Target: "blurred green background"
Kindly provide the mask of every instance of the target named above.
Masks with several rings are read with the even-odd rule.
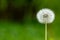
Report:
[[[41,9],[44,8],[48,8],[54,11],[55,13],[55,17],[56,15],[54,22],[52,24],[48,24],[48,40],[60,40],[60,0],[0,0],[0,40],[44,40],[44,30],[45,32],[44,27],[45,29],[44,24],[41,24],[37,21],[36,16],[37,12]]]

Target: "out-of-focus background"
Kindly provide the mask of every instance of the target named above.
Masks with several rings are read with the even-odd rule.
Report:
[[[48,24],[48,40],[60,40],[60,0],[0,0],[0,40],[44,40],[44,30],[45,32],[44,27],[45,29],[44,24],[41,24],[37,21],[36,16],[37,12],[41,9],[44,8],[48,8],[54,11],[55,13],[55,17],[56,15],[54,22],[52,24]]]

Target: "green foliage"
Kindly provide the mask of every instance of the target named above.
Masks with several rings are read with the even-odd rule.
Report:
[[[8,4],[7,1],[8,0],[1,0],[0,3],[0,10],[5,10],[6,9],[8,5],[6,4]]]
[[[39,10],[43,8],[49,8],[49,9],[52,9],[55,12],[55,15],[56,16],[54,22],[52,24],[48,24],[48,36],[50,40],[50,38],[52,39],[52,38],[56,40],[58,39],[59,40],[60,37],[60,32],[59,31],[60,31],[59,27],[60,28],[60,0],[0,0],[0,16],[1,18],[0,19],[3,19],[3,20],[0,20],[0,40],[44,40],[44,24],[41,24],[37,21],[37,19],[36,19],[36,14]],[[21,23],[21,21],[20,22],[17,19],[20,19],[21,20],[22,18],[23,22]],[[13,20],[15,16],[17,19]],[[17,20],[18,22],[14,22],[14,21]],[[8,21],[9,19],[10,21]],[[13,21],[11,21],[12,19]],[[52,35],[54,35],[54,37]],[[51,38],[51,36],[53,37]],[[23,15],[21,16],[21,15]],[[6,19],[4,20],[4,19]],[[6,18],[5,18],[6,17]],[[52,32],[52,33],[51,32]]]

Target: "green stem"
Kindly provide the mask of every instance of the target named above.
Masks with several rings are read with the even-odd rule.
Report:
[[[45,24],[45,40],[47,40],[47,21]]]

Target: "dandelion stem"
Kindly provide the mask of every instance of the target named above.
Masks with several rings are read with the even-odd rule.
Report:
[[[45,24],[45,40],[47,40],[47,21]]]

